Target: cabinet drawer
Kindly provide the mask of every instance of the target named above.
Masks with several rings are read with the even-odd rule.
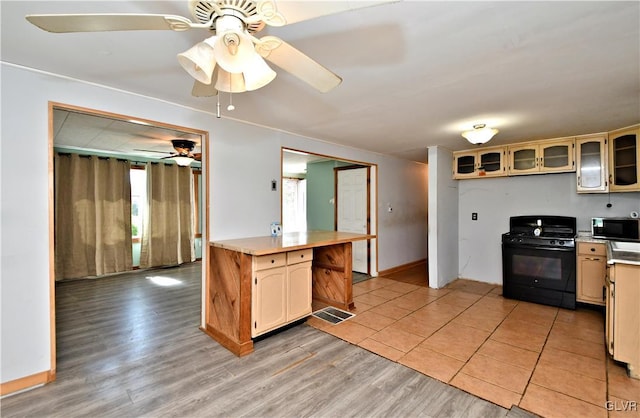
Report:
[[[287,253],[287,263],[289,265],[313,260],[313,249],[303,249],[305,250],[293,251]]]
[[[285,266],[287,257],[286,253],[278,253],[262,256],[258,256],[254,257],[254,261],[255,271],[278,267]]]
[[[587,255],[591,255],[606,256],[606,245],[601,243],[596,243],[578,242],[578,254]]]

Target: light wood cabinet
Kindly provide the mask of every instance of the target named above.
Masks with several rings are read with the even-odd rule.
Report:
[[[609,133],[609,178],[610,190],[615,192],[640,191],[640,125],[634,125],[634,126],[614,131]]]
[[[312,308],[312,266],[310,261],[302,263],[295,264],[287,267],[288,288],[287,289],[287,322],[293,321],[302,318],[311,314]]]
[[[626,363],[630,376],[636,378],[640,378],[640,305],[638,301],[640,297],[640,266],[628,264],[616,263],[608,267],[606,313],[606,330],[607,350],[615,360]]]
[[[606,250],[606,244],[600,243],[579,242],[577,246],[577,267],[576,300],[579,302],[604,306],[605,302]]]
[[[575,170],[574,150],[575,144],[574,137],[570,138],[562,138],[550,140],[518,144],[508,147],[508,175],[519,175],[541,173],[568,172]]]
[[[251,336],[255,337],[307,316],[311,313],[312,295],[312,269],[313,249],[308,249],[286,253],[279,253],[271,255],[253,257],[254,279],[252,285],[252,327]]]
[[[457,179],[506,176],[506,147],[490,147],[477,150],[471,150],[454,152],[454,161],[453,165],[454,169],[453,177]]]
[[[286,233],[278,237],[265,236],[225,240],[212,242],[208,246],[208,262],[204,292],[204,332],[238,357],[250,354],[254,348],[253,340],[254,328],[263,333],[286,317],[284,324],[301,318],[311,313],[312,301],[346,310],[354,309],[352,274],[352,242],[374,239],[375,235],[361,234],[333,231],[307,231],[292,233]],[[267,318],[258,321],[254,312]],[[260,289],[256,288],[261,280],[264,286]],[[263,297],[253,297],[261,292]]]
[[[576,181],[578,193],[601,193],[609,191],[608,176],[608,146],[606,134],[595,134],[586,136],[577,137],[575,142],[576,152]]]

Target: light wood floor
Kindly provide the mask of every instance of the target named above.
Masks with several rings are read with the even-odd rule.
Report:
[[[90,281],[77,281],[58,284],[56,291],[58,366],[56,381],[48,385],[1,399],[2,417],[26,416],[35,417],[55,416],[74,417],[174,416],[185,417],[236,416],[301,417],[385,416],[390,417],[425,416],[495,417],[517,415],[523,411],[509,411],[307,325],[302,324],[256,343],[254,353],[244,358],[235,357],[198,329],[200,310],[200,264],[185,267],[137,273]],[[164,287],[153,283],[149,275],[179,280],[177,285]]]

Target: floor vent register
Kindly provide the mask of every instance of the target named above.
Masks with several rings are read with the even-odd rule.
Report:
[[[326,307],[312,313],[312,315],[320,319],[330,323],[334,325],[338,324],[355,316],[355,314],[332,307]]]

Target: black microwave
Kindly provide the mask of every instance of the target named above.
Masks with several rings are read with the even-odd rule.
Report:
[[[592,237],[598,238],[628,240],[640,241],[640,219],[634,218],[592,218]]]

